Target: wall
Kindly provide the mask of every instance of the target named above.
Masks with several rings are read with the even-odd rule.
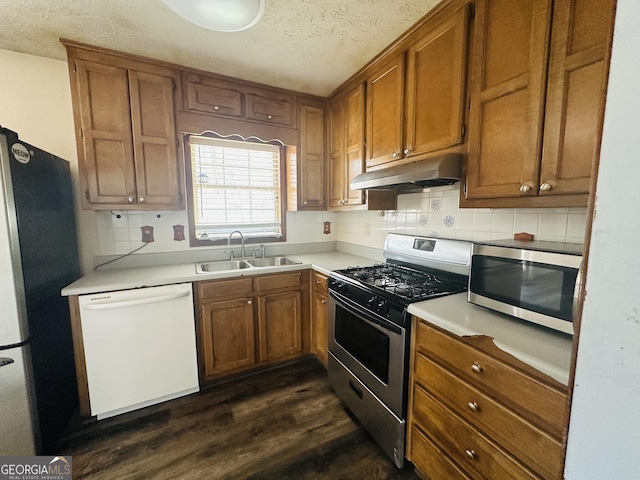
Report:
[[[640,44],[640,4],[634,0],[618,0],[615,30],[604,128],[586,285],[587,294],[582,317],[565,474],[566,480],[625,479],[640,478],[640,462],[637,449],[640,444],[640,415],[637,408],[640,395],[640,294],[639,288],[640,256],[638,250],[640,231],[637,209],[640,202],[640,195],[637,185],[640,174],[638,155],[640,151],[640,94],[638,87],[640,60],[637,49]]]
[[[76,205],[80,205],[78,194],[78,177],[77,158],[68,70],[65,62],[0,50],[0,93],[0,125],[15,131],[19,134],[20,139],[69,161],[71,169],[76,198]],[[93,261],[93,245],[97,243],[97,234],[93,212],[82,212],[77,208],[77,225],[81,265],[84,272]]]
[[[580,243],[584,241],[587,217],[585,208],[535,209],[459,209],[459,187],[442,187],[415,194],[403,194],[398,197],[398,210],[391,212],[386,212],[381,217],[381,212],[358,212],[340,213],[338,220],[338,241],[380,249],[388,232],[394,232],[471,240],[483,240],[512,238],[514,233],[525,232],[533,234],[538,240]]]

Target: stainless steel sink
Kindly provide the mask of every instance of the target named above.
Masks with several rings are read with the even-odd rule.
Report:
[[[251,268],[252,266],[247,261],[241,260],[234,260],[230,261],[217,261],[197,263],[196,268],[197,273],[206,273],[224,271],[243,269]]]
[[[246,262],[255,267],[268,267],[275,266],[294,265],[301,264],[301,262],[285,256],[272,256],[274,257],[255,258],[246,260]]]
[[[229,271],[245,269],[280,266],[301,264],[301,262],[285,256],[272,256],[274,257],[255,258],[224,261],[213,261],[196,263],[196,272],[200,274],[225,271]]]

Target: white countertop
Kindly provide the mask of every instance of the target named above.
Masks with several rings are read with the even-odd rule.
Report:
[[[467,302],[467,292],[410,304],[408,312],[448,331],[460,337],[482,335],[491,337],[497,347],[563,384],[568,386],[572,347],[572,337],[541,327],[520,320]]]
[[[287,255],[303,263],[295,265],[255,268],[202,274],[196,273],[196,267],[194,262],[181,264],[123,268],[112,268],[91,272],[61,290],[62,296],[78,295],[170,284],[199,281],[300,270],[312,268],[328,275],[331,270],[343,269],[352,266],[363,266],[376,264],[376,260],[339,251]]]

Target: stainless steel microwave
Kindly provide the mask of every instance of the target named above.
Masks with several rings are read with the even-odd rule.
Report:
[[[573,335],[573,317],[580,286],[580,269],[582,258],[582,246],[578,245],[549,242],[530,242],[507,241],[488,244],[473,243],[468,293],[468,301],[545,327]]]

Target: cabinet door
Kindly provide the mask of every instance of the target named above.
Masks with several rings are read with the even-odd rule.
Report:
[[[80,163],[83,192],[83,208],[91,208],[103,204],[121,204],[134,203],[136,199],[136,190],[132,133],[129,100],[128,78],[127,69],[81,60],[76,60],[76,69],[80,119],[83,154]]]
[[[328,361],[328,306],[327,283],[327,276],[314,272],[313,276],[312,295],[311,338],[312,336],[311,347],[311,352],[316,355],[321,362],[327,367]]]
[[[404,58],[402,54],[391,60],[378,69],[367,81],[367,114],[366,118],[367,126],[366,144],[367,149],[366,170],[373,169],[402,160],[402,150],[403,140],[402,136],[403,126],[404,70]]]
[[[326,205],[325,194],[325,174],[326,170],[325,155],[325,112],[323,108],[306,105],[301,105],[299,111],[300,125],[300,150],[298,154],[299,159],[297,176],[298,192],[298,210],[315,210],[324,209]]]
[[[289,126],[293,126],[293,98],[288,95],[272,93],[265,96],[249,93],[246,96],[246,118],[268,123]]]
[[[481,0],[476,3],[475,27],[473,44],[469,146],[467,173],[466,198],[472,199],[536,195],[538,187],[544,93],[546,85],[546,58],[551,10],[551,0]]]
[[[209,303],[201,307],[201,328],[202,336],[200,344],[201,352],[201,360],[203,364],[205,380],[215,377],[221,374],[245,368],[255,363],[254,316],[252,298],[242,298],[238,299]]]
[[[302,332],[301,291],[296,291],[259,296],[259,316],[258,321],[259,337],[259,361],[265,361],[274,360],[298,354],[302,351]]]
[[[345,103],[342,97],[330,102],[328,106],[329,159],[329,207],[338,207],[342,206],[345,199],[346,181],[345,158],[345,128],[344,124],[345,120],[344,111]]]
[[[592,166],[599,153],[613,22],[615,0],[588,1],[554,0],[554,6],[543,149],[540,183],[540,195],[580,193],[589,193]]]
[[[209,77],[190,74],[191,75],[184,74],[183,79],[185,91],[185,102],[186,108],[190,111],[240,118],[244,116],[244,109],[243,94],[233,83],[220,80]]]
[[[174,206],[180,204],[179,178],[173,100],[173,90],[174,82],[172,78],[143,72],[129,71],[129,83],[135,159],[137,192],[137,203],[158,206]]]
[[[465,6],[429,32],[408,50],[407,79],[406,135],[404,155],[408,157],[415,156],[459,144],[463,141],[463,125],[465,98],[465,87],[469,6]]]
[[[365,202],[365,196],[363,191],[359,190],[354,190],[350,188],[350,182],[356,176],[364,172],[365,140],[365,98],[364,83],[361,83],[347,94],[345,98],[344,120],[345,122],[345,164],[346,177],[345,181],[346,205],[363,205]]]

